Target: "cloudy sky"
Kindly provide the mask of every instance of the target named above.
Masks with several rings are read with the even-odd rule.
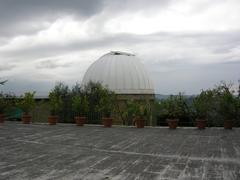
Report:
[[[34,90],[40,95],[47,94],[57,81],[62,81],[70,85],[80,82],[89,65],[104,54],[113,50],[124,51],[136,54],[145,65],[155,85],[156,93],[167,94],[176,93],[180,91],[189,94],[196,94],[202,89],[212,87],[221,80],[237,83],[240,78],[240,0],[234,0],[123,0],[119,1],[114,0],[0,0],[0,80],[8,79],[7,83],[1,90],[14,92],[20,94],[25,91]]]

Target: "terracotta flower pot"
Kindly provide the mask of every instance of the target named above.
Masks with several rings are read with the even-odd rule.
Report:
[[[77,127],[78,126],[84,126],[85,120],[86,122],[86,117],[83,117],[78,116],[74,117]]]
[[[112,123],[113,119],[111,118],[104,117],[102,118],[104,127],[110,127],[108,128],[112,127]]]
[[[5,118],[4,114],[0,114],[0,123],[4,123],[5,119]]]
[[[207,125],[207,121],[204,119],[196,119],[196,125],[198,129],[205,129],[206,125]]]
[[[167,119],[167,124],[168,122],[169,129],[176,129],[178,124],[178,121],[180,120],[176,119]]]
[[[233,121],[231,120],[224,120],[224,129],[232,129],[233,125]]]
[[[56,124],[58,120],[58,116],[52,115],[48,117],[48,124],[51,125],[56,125]]]
[[[135,124],[137,128],[144,128],[145,123],[144,119],[138,118],[135,120]]]
[[[31,116],[28,114],[23,114],[21,118],[23,124],[30,124],[31,120]]]

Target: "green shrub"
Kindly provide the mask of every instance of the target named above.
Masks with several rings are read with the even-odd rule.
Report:
[[[178,119],[183,116],[185,116],[188,112],[188,107],[185,99],[181,93],[179,93],[179,95],[174,96],[172,95],[170,96],[166,99],[161,102],[162,112],[167,118],[172,119]]]
[[[86,116],[88,112],[88,102],[87,97],[86,95],[82,96],[80,95],[76,95],[72,97],[72,106],[74,113],[78,116]]]
[[[114,93],[109,90],[107,89],[109,88],[103,87],[100,83],[90,82],[82,89],[82,93],[87,96],[89,107],[88,119],[89,123],[96,124],[100,124],[102,120],[102,115],[105,116],[110,116],[111,114],[115,109],[115,104],[116,100],[115,97],[116,97]]]
[[[100,100],[99,102],[98,109],[103,116],[106,117],[110,117],[115,110],[116,101],[116,97],[114,92],[111,91],[106,88],[102,88],[100,92]]]
[[[150,103],[148,100],[144,100],[144,99],[138,101],[136,100],[130,99],[124,102],[124,106],[121,107],[117,106],[116,111],[117,113],[120,117],[122,121],[123,125],[132,125],[135,117],[138,117],[142,119],[150,119],[152,115],[152,111]]]
[[[51,115],[59,115],[60,111],[62,110],[62,106],[63,102],[61,98],[60,94],[59,94],[54,90],[52,90],[49,94],[49,99],[50,111]]]
[[[152,112],[150,102],[146,100],[141,100],[143,101],[136,102],[136,107],[135,116],[142,118],[140,119],[145,119],[145,120],[151,116],[151,110]]]
[[[216,99],[218,104],[217,111],[224,119],[227,119],[232,120],[237,118],[238,108],[238,100],[237,96],[234,95],[234,91],[232,90],[231,89],[232,84],[227,84],[223,82],[215,88],[216,90],[217,95]]]
[[[207,91],[203,91],[197,96],[193,99],[193,112],[195,117],[200,119],[204,119],[208,118],[209,114],[212,113],[214,106],[215,96],[215,92],[212,90],[205,90]]]
[[[132,125],[134,116],[135,116],[136,108],[136,106],[133,99],[128,99],[130,100],[124,101],[124,105],[123,107],[118,104],[117,102],[116,111],[117,113],[120,117],[122,121],[122,124],[125,125]]]
[[[17,103],[18,106],[22,109],[24,113],[29,114],[29,113],[35,105],[35,101],[34,98],[35,92],[27,92],[25,93],[24,94],[24,95],[20,97],[19,101]]]

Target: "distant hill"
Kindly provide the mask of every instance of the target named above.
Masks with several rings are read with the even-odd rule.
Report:
[[[163,100],[168,98],[170,95],[165,95],[159,94],[155,94],[155,98],[159,100]]]

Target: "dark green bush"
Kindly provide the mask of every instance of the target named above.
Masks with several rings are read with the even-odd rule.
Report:
[[[72,98],[72,109],[75,115],[78,116],[86,116],[88,113],[88,100],[86,95],[74,95]]]
[[[89,113],[88,120],[89,118],[89,123],[97,124],[101,124],[101,117],[103,116],[107,116],[107,117],[111,116],[111,113],[114,112],[115,108],[116,98],[115,94],[107,88],[102,86],[100,83],[89,82],[84,88],[83,93],[86,94],[89,104]]]
[[[51,115],[58,115],[58,117],[60,113],[63,107],[62,108],[63,102],[61,96],[61,95],[54,90],[52,90],[49,94],[49,99],[50,111]]]
[[[27,92],[22,96],[21,96],[17,103],[17,106],[22,109],[23,112],[27,114],[29,114],[29,112],[33,109],[35,105],[35,101],[34,98],[35,92]]]
[[[162,112],[167,118],[172,119],[178,119],[184,116],[188,113],[188,107],[185,99],[181,93],[180,94],[175,96],[173,95],[170,96],[166,99],[161,102]]]
[[[193,99],[193,109],[194,117],[196,118],[203,119],[207,119],[214,109],[215,99],[215,94],[216,94],[214,90],[205,90],[207,91],[203,91]]]
[[[236,120],[238,115],[238,97],[233,93],[236,91],[232,90],[231,89],[232,85],[231,84],[227,84],[223,82],[215,88],[217,96],[216,95],[217,107],[217,112],[223,119],[232,120]]]

